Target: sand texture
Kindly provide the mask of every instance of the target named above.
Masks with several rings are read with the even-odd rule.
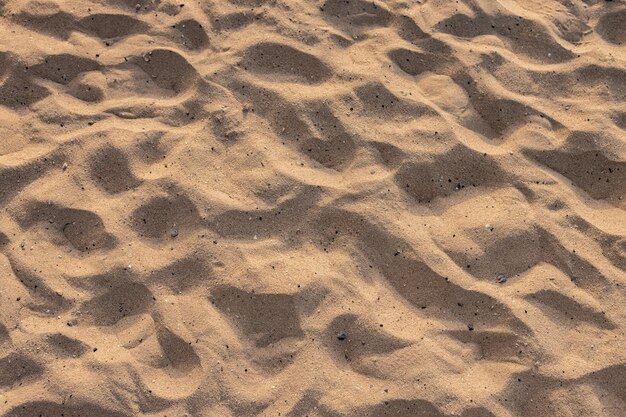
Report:
[[[625,417],[626,409],[626,0],[163,0],[0,0],[0,417],[245,417],[249,416],[318,417]]]

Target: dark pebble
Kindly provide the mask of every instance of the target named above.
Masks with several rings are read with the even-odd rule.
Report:
[[[341,333],[337,335],[337,339],[341,341],[345,340],[346,339],[346,335],[343,333]]]
[[[175,238],[176,237],[178,236],[178,231],[175,229],[171,231],[171,237]]]

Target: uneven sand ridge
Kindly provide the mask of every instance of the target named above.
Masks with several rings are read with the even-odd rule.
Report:
[[[626,416],[626,2],[597,0],[424,0],[420,1],[306,0],[99,0],[1,0],[0,11],[0,417],[365,416],[467,417]]]

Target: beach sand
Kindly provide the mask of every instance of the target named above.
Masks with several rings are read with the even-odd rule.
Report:
[[[1,0],[0,11],[0,415],[4,417],[363,416],[471,417],[626,416],[626,2],[597,0],[325,0],[99,0]]]

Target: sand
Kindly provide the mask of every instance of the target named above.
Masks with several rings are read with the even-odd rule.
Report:
[[[625,416],[626,408],[626,2],[597,0],[326,0],[98,0],[2,0],[0,4],[0,409],[1,417],[365,416],[472,417]]]

